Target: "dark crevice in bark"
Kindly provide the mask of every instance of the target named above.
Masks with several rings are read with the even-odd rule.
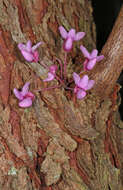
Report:
[[[108,189],[111,190],[110,186],[108,186]]]

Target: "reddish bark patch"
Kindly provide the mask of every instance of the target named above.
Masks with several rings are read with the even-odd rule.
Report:
[[[23,4],[23,0],[15,0],[15,2],[14,2],[18,8],[19,21],[21,29],[22,29],[22,32],[27,34],[27,36],[32,40],[30,41],[34,41],[36,38],[33,32],[29,19],[27,14],[22,5]]]
[[[112,123],[112,122],[111,118],[110,118],[107,123],[107,127],[106,132],[104,144],[105,144],[105,152],[109,153],[110,155],[110,160],[112,164],[113,165],[118,168],[120,168],[120,163],[118,157],[118,155],[116,151],[112,141],[110,137],[110,131]]]
[[[9,66],[12,70],[10,63],[11,65],[15,60],[15,56],[11,53],[14,53],[11,51],[15,48],[12,46],[11,42],[9,41],[11,40],[10,37],[9,33],[4,31],[3,30],[1,26],[0,27],[0,53],[3,57],[3,58],[5,61],[5,65]],[[10,45],[9,47],[10,43],[11,45],[11,47]]]
[[[81,138],[77,136],[71,135],[71,136],[76,142],[81,143],[83,142],[83,138],[82,140]]]
[[[77,164],[76,154],[76,150],[75,152],[70,152],[69,154],[70,160],[70,164],[71,168],[73,168],[78,172],[76,173],[80,173],[79,174],[82,178],[85,184],[87,185],[91,184],[89,182],[89,178],[85,171],[79,168]]]
[[[44,157],[43,159],[43,155],[46,151],[48,143],[48,138],[43,130],[40,130],[41,134],[40,138],[38,140],[38,151],[37,152],[38,156],[37,160],[37,164],[40,166],[43,161]]]
[[[57,21],[53,22],[52,23],[52,19],[49,19],[48,21],[48,25],[51,30],[53,33],[54,34],[56,35],[54,36],[58,36],[58,32],[59,34],[58,29],[58,25]]]
[[[11,72],[15,58],[12,54],[11,50],[9,50],[6,43],[9,42],[10,39],[8,39],[9,34],[7,32],[3,32],[2,28],[0,26],[0,66],[1,64],[0,69],[0,95],[2,99],[3,104],[6,105],[8,104],[9,92],[11,76]],[[11,48],[10,46],[9,48]]]
[[[79,27],[78,29],[79,24],[79,20],[77,15],[74,13],[73,15],[74,19],[75,27],[78,32]]]
[[[40,179],[37,175],[35,171],[31,169],[29,175],[32,180],[34,180],[36,186],[38,189],[41,185],[42,184]]]
[[[10,123],[12,127],[12,133],[15,138],[16,138],[19,143],[23,142],[22,141],[21,133],[20,128],[20,117],[19,116],[15,111],[11,110],[10,115]]]
[[[48,4],[46,0],[36,0],[35,5],[34,3],[34,8],[32,10],[34,15],[35,21],[36,24],[40,24],[46,12],[47,12]]]
[[[115,149],[114,145],[111,139],[110,134],[111,129],[112,125],[112,114],[114,110],[115,112],[115,108],[117,104],[117,101],[116,103],[118,96],[117,98],[117,94],[119,90],[119,86],[117,84],[114,88],[114,90],[112,94],[111,95],[111,99],[112,103],[111,112],[109,118],[107,122],[107,126],[106,131],[104,145],[105,143],[105,152],[109,153],[110,155],[110,160],[112,164],[113,165],[118,168],[120,168],[120,163],[118,158],[118,154],[116,150]]]
[[[6,159],[9,160],[11,160],[14,164],[16,168],[20,168],[20,167],[24,166],[24,162],[13,154],[14,153],[10,152],[8,145],[6,143],[5,139],[2,137],[0,137],[0,142],[5,148]]]
[[[39,130],[41,135],[39,139],[38,140],[38,152],[39,156],[42,156],[43,153],[46,152],[47,147],[49,140],[48,136],[46,135],[45,131],[44,131],[40,129],[41,130]]]
[[[115,85],[113,93],[111,95],[112,107],[112,111],[116,111],[115,110],[117,103],[118,95],[117,95],[120,89],[120,86],[119,85]]]

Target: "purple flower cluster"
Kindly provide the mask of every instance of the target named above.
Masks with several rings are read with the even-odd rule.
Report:
[[[85,35],[85,32],[77,32],[72,28],[68,33],[66,30],[63,26],[59,26],[59,31],[61,35],[64,40],[63,44],[63,48],[65,52],[65,58],[63,64],[61,62],[57,57],[57,60],[60,65],[61,73],[60,78],[57,74],[58,66],[54,64],[49,67],[47,66],[42,62],[39,63],[44,67],[48,69],[48,77],[42,81],[47,82],[57,79],[60,82],[60,87],[62,86],[66,89],[71,89],[66,85],[68,85],[66,81],[67,65],[67,53],[71,51],[73,47],[73,42],[81,40]],[[87,74],[82,76],[82,78],[80,78],[79,74],[78,74],[74,72],[73,75],[73,80],[75,83],[75,85],[74,89],[72,89],[77,98],[78,99],[83,99],[86,95],[88,90],[90,90],[94,85],[95,81],[93,80],[89,80],[89,78]],[[37,50],[37,48],[44,42],[40,42],[33,46],[30,40],[28,40],[26,44],[27,45],[20,43],[19,42],[18,47],[26,61],[31,62],[38,62],[39,60],[39,54]],[[98,56],[98,50],[94,48],[90,54],[87,49],[82,45],[81,44],[80,49],[83,54],[85,58],[85,60],[83,64],[83,69],[84,71],[88,71],[92,70],[96,63],[97,62],[101,61],[104,57],[103,55]],[[33,99],[34,101],[35,96],[29,91],[29,87],[30,83],[28,81],[23,87],[21,91],[19,91],[15,87],[13,91],[15,95],[19,101],[19,106],[22,107],[30,107],[32,104]],[[46,89],[52,89],[59,86],[58,86],[48,88]],[[64,65],[64,70],[63,68]]]

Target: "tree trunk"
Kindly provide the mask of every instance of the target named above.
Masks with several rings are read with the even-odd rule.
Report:
[[[123,39],[121,35],[123,32],[123,27],[121,22],[123,15],[122,8],[117,22],[111,35],[102,52],[105,56],[104,61],[98,64],[95,69],[90,75],[96,82],[95,88],[82,100],[76,100],[72,93],[62,88],[58,88],[45,91],[40,91],[41,89],[50,87],[57,84],[56,80],[45,84],[42,80],[47,77],[47,70],[42,67],[39,63],[29,63],[24,60],[17,46],[18,43],[25,43],[30,39],[34,44],[39,41],[43,41],[45,43],[39,48],[40,60],[49,66],[56,62],[57,65],[56,57],[63,61],[64,57],[64,52],[62,48],[62,40],[58,30],[59,25],[65,26],[66,30],[74,28],[78,31],[82,31],[86,32],[86,36],[83,40],[83,44],[91,51],[95,46],[95,26],[93,22],[92,11],[91,5],[89,0],[25,0],[1,0],[0,3],[0,190],[97,190],[120,190],[122,178],[122,160],[123,152],[121,149],[123,142],[121,141],[122,137],[121,130],[123,125],[118,112],[118,107],[120,103],[120,98],[118,94],[119,86],[116,81],[123,67],[121,63],[123,56],[123,46],[121,47]],[[18,101],[13,93],[14,88],[21,89],[24,84],[29,81],[31,84],[29,90],[35,94],[35,100],[32,107],[23,109],[18,106]],[[73,71],[80,72],[82,68],[82,63],[84,59],[79,50],[81,41],[76,44],[66,60],[69,64],[68,71],[70,78]],[[117,62],[117,68],[114,67]],[[117,72],[114,71],[118,68]]]

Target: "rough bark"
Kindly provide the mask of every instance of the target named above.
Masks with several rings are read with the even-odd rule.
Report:
[[[95,45],[95,27],[93,23],[92,10],[90,1],[84,0],[59,0],[1,0],[0,3],[0,190],[32,190],[97,190],[121,190],[122,166],[122,136],[121,132],[122,126],[118,112],[118,106],[120,102],[120,98],[117,94],[119,90],[119,86],[115,84],[116,76],[109,94],[101,99],[97,90],[90,92],[84,100],[80,101],[76,101],[71,93],[63,89],[57,89],[41,92],[36,91],[45,87],[49,87],[58,82],[54,81],[46,85],[41,80],[47,76],[47,72],[39,63],[27,63],[22,57],[17,47],[18,42],[26,42],[29,38],[34,43],[41,41],[45,42],[43,46],[39,48],[40,58],[46,64],[51,65],[56,56],[63,61],[64,55],[62,48],[63,42],[58,31],[58,26],[62,25],[68,30],[72,27],[79,31],[84,31],[87,33],[83,43],[90,51]],[[13,93],[13,88],[20,88],[28,81],[32,82],[30,90],[35,94],[36,98],[32,107],[24,109],[18,107],[18,102]],[[79,71],[82,65],[78,64],[84,60],[79,50],[80,41],[74,47],[68,58],[69,66],[68,71],[70,76],[73,70]],[[93,77],[98,78],[93,73]]]

